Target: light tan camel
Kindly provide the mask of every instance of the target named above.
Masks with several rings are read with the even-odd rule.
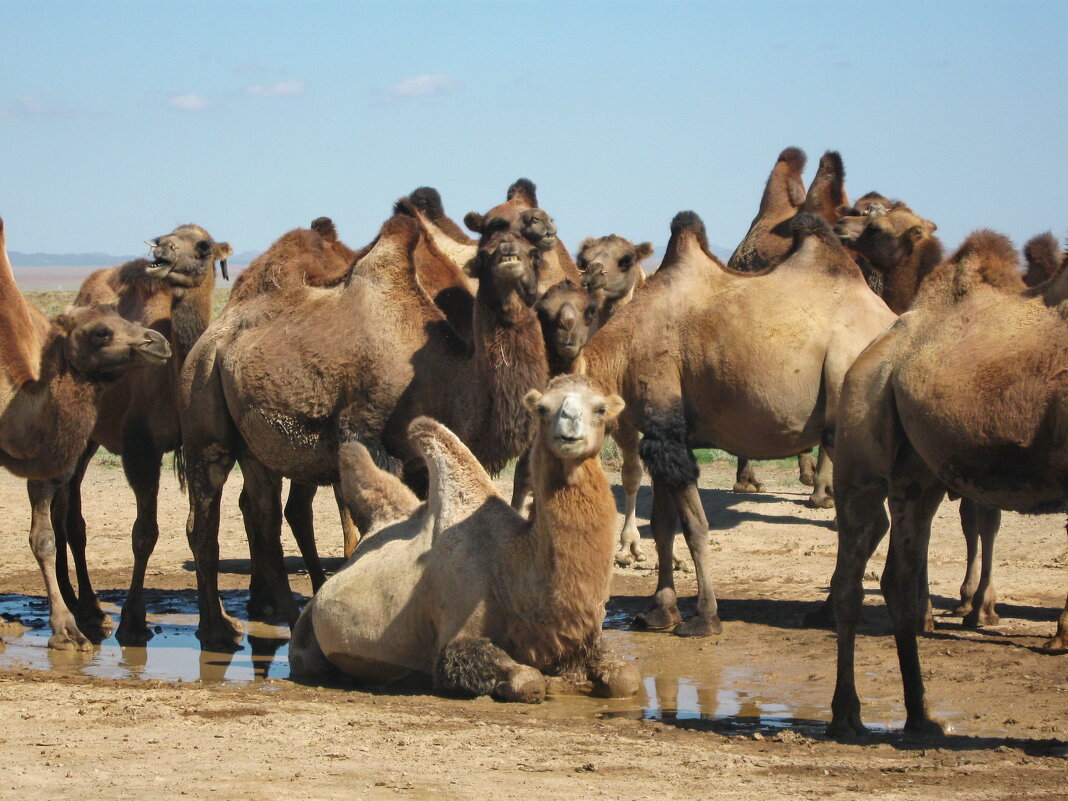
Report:
[[[506,504],[475,457],[447,428],[427,418],[416,419],[409,430],[431,470],[431,489],[425,506],[393,476],[376,468],[363,446],[353,443],[342,448],[347,495],[355,517],[369,519],[377,530],[362,542],[353,559],[320,590],[301,614],[290,645],[292,676],[301,681],[323,681],[339,671],[371,684],[389,684],[416,675],[431,677],[438,692],[469,696],[492,695],[504,701],[539,702],[546,696],[546,676],[559,676],[568,682],[590,685],[595,694],[613,697],[634,696],[641,680],[634,665],[611,657],[600,640],[611,569],[615,507],[599,457],[605,426],[623,407],[618,395],[603,396],[583,376],[555,377],[545,392],[530,391],[525,402],[540,421],[531,460],[535,500],[532,520],[525,519]]]
[[[27,480],[31,506],[30,544],[44,578],[50,609],[50,647],[62,649],[88,649],[90,644],[63,598],[56,573],[56,545],[49,511],[58,485],[64,481],[85,448],[97,417],[97,402],[106,388],[129,370],[139,366],[161,364],[172,355],[165,337],[121,318],[112,307],[74,308],[50,321],[18,291],[7,252],[4,228],[0,219],[0,431],[0,466]]]
[[[816,445],[834,426],[839,389],[846,370],[862,349],[895,318],[868,286],[823,219],[801,214],[794,223],[794,246],[781,265],[764,274],[744,274],[727,268],[710,254],[702,222],[692,211],[676,215],[665,260],[645,289],[596,334],[584,352],[589,375],[609,391],[619,393],[627,403],[615,437],[624,449],[636,447],[639,432],[644,435],[639,450],[653,481],[653,530],[659,558],[659,579],[654,608],[638,617],[637,625],[695,636],[720,632],[708,550],[708,527],[696,484],[698,469],[691,448],[715,447],[760,458],[783,458]],[[671,547],[679,518],[698,574],[697,616],[682,623],[673,585]],[[816,506],[830,505],[830,461],[823,450],[812,500]]]
[[[928,733],[943,731],[927,712],[916,637],[916,622],[922,615],[922,578],[932,518],[948,488],[986,509],[1010,509],[1029,513],[1063,511],[1068,473],[1068,429],[1063,420],[1068,394],[1068,331],[1065,327],[1068,275],[1024,293],[1007,291],[1000,283],[1017,256],[1007,239],[986,230],[971,235],[956,253],[926,279],[910,311],[866,351],[849,371],[844,387],[836,442],[839,552],[832,588],[838,631],[838,673],[829,732],[864,734],[854,676],[855,633],[863,598],[862,580],[867,560],[890,527],[890,551],[881,584],[893,625],[904,688],[907,730]],[[1068,610],[1045,649],[1068,647]],[[889,500],[890,521],[882,505]]]
[[[832,226],[839,220],[841,210],[849,205],[845,187],[845,170],[839,153],[830,150],[823,155],[807,193],[800,179],[807,159],[799,148],[787,148],[780,155],[767,181],[758,212],[745,236],[729,260],[728,267],[747,272],[760,272],[773,268],[787,256],[793,243],[792,221],[796,215],[804,213],[816,214]],[[757,477],[748,457],[739,454],[737,461],[736,478],[733,491],[739,493],[761,493],[765,488]],[[798,455],[799,479],[803,485],[812,486],[815,479],[815,463],[809,450]]]
[[[278,482],[285,475],[309,485],[337,482],[338,447],[352,440],[381,445],[404,463],[407,476],[416,483],[426,470],[406,436],[408,422],[423,413],[449,423],[487,468],[495,472],[526,449],[534,428],[522,409],[523,393],[547,382],[546,359],[540,329],[532,309],[540,250],[513,233],[510,220],[488,215],[473,268],[479,279],[470,346],[461,340],[416,280],[413,254],[424,232],[413,218],[400,213],[385,223],[374,246],[353,270],[347,284],[328,290],[286,281],[221,315],[203,336],[183,368],[181,413],[191,511],[188,531],[197,564],[201,603],[200,635],[203,644],[222,647],[240,638],[240,629],[222,610],[217,590],[219,500],[222,486],[236,458],[240,460],[247,491],[246,513],[255,557],[267,582],[274,612],[295,621],[297,612],[281,560]],[[275,243],[264,259],[280,265],[327,247],[314,231],[295,231]]]
[[[228,242],[217,243],[203,228],[189,223],[149,242],[153,259],[140,259],[94,273],[85,280],[75,301],[77,308],[113,303],[122,317],[166,336],[174,354],[168,366],[132,371],[106,389],[99,401],[99,411],[90,443],[79,459],[69,482],[58,489],[52,511],[57,527],[57,569],[61,590],[69,606],[76,611],[81,627],[99,627],[106,618],[93,591],[85,559],[86,527],[81,511],[81,483],[90,459],[100,446],[121,456],[124,471],[136,498],[137,513],[132,532],[134,563],[131,583],[116,636],[123,645],[142,644],[153,636],[145,620],[144,579],[148,561],[159,535],[156,508],[162,454],[181,448],[177,404],[177,377],[185,357],[209,322],[215,278],[215,262],[219,262],[226,278],[226,260],[233,252]],[[77,575],[78,592],[75,596],[66,567],[65,544],[70,546]]]

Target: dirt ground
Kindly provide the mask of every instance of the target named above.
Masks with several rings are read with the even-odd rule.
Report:
[[[954,728],[944,739],[921,741],[883,730],[865,742],[839,743],[823,738],[834,678],[834,635],[800,626],[800,617],[825,593],[836,546],[830,512],[806,509],[792,470],[762,464],[768,495],[733,496],[728,465],[703,468],[703,498],[711,522],[716,584],[725,631],[719,638],[700,640],[625,631],[625,621],[643,606],[656,581],[650,567],[616,569],[607,638],[626,655],[637,659],[646,680],[642,695],[630,703],[558,696],[537,707],[298,686],[288,681],[283,647],[253,681],[225,658],[198,655],[186,681],[152,678],[154,664],[178,658],[184,649],[159,634],[140,659],[111,645],[89,655],[55,654],[42,647],[46,633],[9,624],[3,630],[8,649],[0,655],[0,747],[6,767],[0,775],[0,798],[36,799],[215,798],[657,799],[902,798],[1068,798],[1068,656],[1044,656],[1036,647],[1051,634],[1068,585],[1068,550],[1061,518],[1005,515],[996,560],[1002,622],[996,627],[970,632],[949,615],[964,571],[956,504],[945,503],[935,523],[930,572],[940,628],[920,642],[931,708]],[[84,486],[90,565],[97,590],[118,601],[128,582],[133,502],[120,470],[94,462]],[[900,684],[889,626],[877,585],[883,551],[878,552],[866,579],[869,601],[858,649],[858,679],[866,722],[897,730],[903,719]],[[149,570],[150,610],[192,599],[195,581],[184,532],[186,501],[167,472],[160,501],[161,538]],[[0,473],[0,596],[9,604],[38,604],[21,596],[42,596],[43,584],[26,542],[28,511],[24,483]],[[224,589],[247,590],[249,559],[236,503],[239,475],[228,483],[221,540]],[[330,493],[321,493],[315,504],[321,551],[337,565],[341,537]],[[286,530],[294,590],[308,595],[310,586]],[[693,573],[676,573],[682,595],[692,601]],[[648,538],[649,490],[643,487],[639,505]],[[231,611],[240,613],[242,594],[230,594]],[[111,653],[128,668],[108,668]]]

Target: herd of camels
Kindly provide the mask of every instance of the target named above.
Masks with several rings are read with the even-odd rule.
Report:
[[[209,320],[218,262],[225,278],[230,246],[192,224],[150,241],[151,257],[95,272],[66,312],[48,321],[16,288],[0,223],[0,464],[29,482],[32,548],[46,583],[54,648],[86,649],[106,619],[90,583],[79,486],[99,446],[118,454],[136,499],[131,583],[116,636],[124,645],[148,642],[144,589],[147,564],[159,535],[156,507],[162,456],[172,450],[189,499],[188,540],[195,559],[202,647],[233,650],[243,630],[223,609],[218,591],[220,506],[223,486],[236,462],[244,479],[240,502],[251,553],[250,617],[291,623],[290,666],[297,680],[325,682],[344,674],[374,684],[425,675],[443,692],[537,702],[554,681],[573,682],[605,696],[632,696],[641,684],[635,665],[609,654],[600,636],[613,564],[645,559],[634,516],[644,466],[654,487],[651,526],[658,562],[656,595],[634,626],[696,637],[721,633],[694,448],[715,447],[740,455],[736,491],[761,490],[749,460],[797,456],[813,507],[836,509],[839,549],[830,596],[807,621],[838,626],[838,666],[830,733],[863,734],[853,661],[865,565],[888,530],[891,538],[881,585],[891,617],[904,685],[907,731],[940,732],[926,708],[916,634],[933,626],[925,579],[931,521],[944,496],[957,497],[969,556],[959,611],[971,626],[996,622],[992,551],[1002,511],[1064,512],[1068,480],[1068,260],[1049,233],[1028,242],[1022,261],[1005,236],[977,230],[947,259],[933,222],[875,192],[849,203],[840,155],[828,151],[806,191],[804,152],[787,147],[771,171],[751,228],[726,265],[711,253],[703,222],[693,211],[676,214],[661,266],[648,278],[641,265],[654,249],[614,235],[584,240],[573,260],[527,179],[517,180],[500,206],[463,218],[474,239],[445,214],[438,191],[423,186],[397,202],[375,240],[359,251],[346,246],[327,217],[283,235],[238,277],[222,314]],[[345,539],[346,564],[327,580],[316,552],[310,505],[318,486],[335,492]],[[281,557],[283,515],[306,561],[316,593],[302,611],[295,602]],[[697,613],[683,620],[674,587],[674,536],[680,525],[695,566]],[[607,435],[619,445],[626,502],[623,531],[599,456]],[[489,477],[516,460],[512,499],[502,498]],[[1046,651],[1068,651],[1068,603]],[[282,478],[292,480],[284,508]]]

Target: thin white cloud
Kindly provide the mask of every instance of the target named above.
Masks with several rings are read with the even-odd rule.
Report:
[[[208,109],[210,104],[203,98],[195,92],[191,92],[178,95],[172,95],[168,103],[173,107],[183,111],[202,111]]]
[[[250,95],[258,97],[275,97],[299,95],[304,93],[307,84],[302,80],[296,79],[276,83],[269,85],[257,84],[246,87],[246,92]]]
[[[386,95],[395,99],[405,99],[457,92],[463,89],[462,82],[451,76],[442,74],[422,75],[405,79],[387,88]]]
[[[23,114],[34,116],[45,116],[71,118],[83,116],[80,111],[55,105],[46,101],[40,96],[36,94],[28,94],[19,98],[16,109]]]

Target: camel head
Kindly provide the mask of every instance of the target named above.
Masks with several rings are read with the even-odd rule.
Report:
[[[935,223],[918,216],[902,203],[893,204],[884,214],[869,214],[861,231],[850,245],[875,267],[885,272],[890,272],[903,262],[926,240],[931,239],[937,227]]]
[[[579,461],[598,456],[603,445],[606,423],[616,418],[624,407],[624,401],[617,395],[603,396],[586,376],[566,375],[552,379],[544,393],[532,389],[524,398],[525,405],[538,417],[537,443],[563,461]]]
[[[232,255],[233,250],[229,243],[216,243],[204,228],[191,224],[179,226],[172,233],[147,241],[153,261],[146,271],[149,276],[166,282],[179,294],[186,289],[200,286],[210,273],[214,274],[214,262],[219,260],[224,278],[228,280],[227,258]]]
[[[583,348],[596,331],[599,312],[605,301],[605,280],[603,270],[598,268],[587,273],[581,286],[568,279],[559,282],[548,289],[538,300],[535,307],[542,329],[547,351],[555,355],[563,365],[571,365],[577,360]]]
[[[852,247],[867,223],[870,217],[883,216],[893,204],[890,200],[875,192],[870,192],[861,198],[852,206],[843,205],[838,207],[837,212],[838,218],[834,225],[834,232],[845,245]]]
[[[588,238],[581,244],[575,264],[582,273],[591,274],[600,270],[604,275],[605,286],[604,292],[606,301],[616,301],[629,296],[635,288],[644,284],[644,274],[640,262],[652,254],[653,249],[649,241],[635,245],[626,239],[613,234],[598,238]]]
[[[52,320],[53,332],[63,340],[63,350],[65,359],[77,373],[94,380],[115,379],[128,370],[137,367],[163,364],[171,357],[171,348],[166,338],[160,333],[124,319],[110,306],[89,306],[85,307],[72,307]]]
[[[479,296],[486,297],[485,288],[492,287],[492,292],[502,304],[513,292],[529,307],[536,299],[541,250],[523,235],[519,215],[498,215],[491,213],[484,216],[472,212],[465,216],[465,222],[470,229],[480,234],[476,257],[463,268],[467,274],[479,280]]]

